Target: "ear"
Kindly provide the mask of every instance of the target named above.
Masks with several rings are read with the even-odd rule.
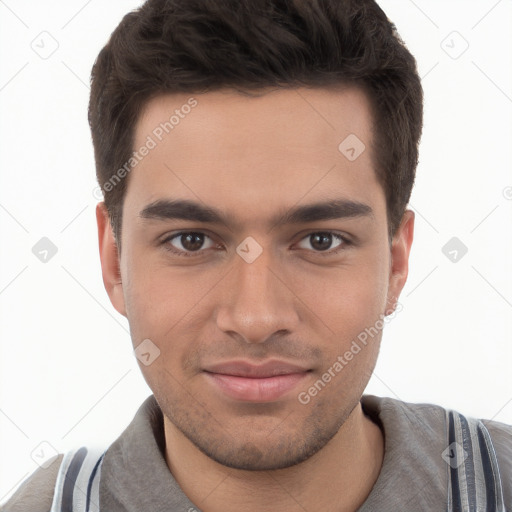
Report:
[[[397,306],[398,299],[407,279],[409,255],[413,240],[415,213],[410,210],[406,210],[399,227],[394,235],[391,246],[391,251],[390,272],[387,301],[386,315],[393,313]]]
[[[105,288],[112,304],[119,313],[126,316],[126,313],[122,280],[120,270],[120,259],[117,244],[113,232],[105,202],[97,203],[96,210],[96,214],[98,230],[98,237],[100,257],[102,269],[102,275]]]

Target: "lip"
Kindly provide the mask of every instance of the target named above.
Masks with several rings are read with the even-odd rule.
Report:
[[[281,361],[274,360],[261,364],[255,364],[245,361],[232,361],[209,366],[204,369],[204,374],[212,385],[218,390],[222,391],[224,395],[236,400],[252,402],[269,402],[277,400],[293,389],[301,381],[305,378],[310,370],[301,366]]]

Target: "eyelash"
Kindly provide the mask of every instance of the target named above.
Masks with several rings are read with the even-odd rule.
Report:
[[[168,236],[160,242],[165,250],[174,254],[174,255],[186,257],[192,257],[200,255],[207,250],[201,249],[197,251],[183,251],[175,249],[169,242],[183,235],[192,234],[200,234],[211,239],[209,235],[200,231],[182,231]],[[312,251],[315,255],[326,256],[330,256],[335,255],[349,247],[355,244],[345,236],[333,231],[325,230],[327,231],[312,231],[299,240],[299,242],[313,235],[318,234],[330,235],[334,238],[339,239],[342,243],[338,247],[333,250],[321,251]]]

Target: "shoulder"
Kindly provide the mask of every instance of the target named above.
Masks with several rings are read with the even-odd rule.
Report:
[[[387,397],[380,397],[372,395],[364,395],[361,400],[363,408],[370,416],[386,420],[402,428],[413,428],[421,425],[421,430],[430,429],[434,432],[445,433],[447,426],[447,419],[450,412],[459,413],[435,404],[427,403],[411,403]],[[468,419],[482,423],[490,433],[494,446],[506,455],[509,462],[512,455],[511,441],[512,435],[512,426],[495,421],[464,416]]]
[[[364,395],[361,400],[363,408],[368,415],[379,420],[387,432],[392,434],[391,438],[396,440],[403,446],[429,453],[439,463],[441,459],[440,455],[445,452],[450,442],[448,432],[450,420],[450,414],[463,418],[475,426],[479,425],[477,432],[483,428],[487,430],[492,444],[491,451],[495,452],[506,505],[512,504],[512,426],[502,423],[490,420],[461,415],[458,411],[452,411],[435,404],[423,403],[409,403],[394,399],[369,395]],[[473,438],[474,449],[478,449],[479,442],[477,436]],[[471,431],[476,432],[474,426]],[[481,445],[480,450],[485,446]]]
[[[424,436],[429,433],[436,437],[445,432],[447,410],[438,405],[427,403],[410,403],[387,397],[380,397],[372,395],[364,395],[361,400],[363,409],[370,417],[378,419],[391,429],[406,432],[413,436],[418,435]]]
[[[45,468],[39,468],[22,482],[16,491],[7,502],[0,506],[0,512],[49,512],[51,508],[52,504],[55,486],[58,474],[64,455],[60,453],[51,464]]]

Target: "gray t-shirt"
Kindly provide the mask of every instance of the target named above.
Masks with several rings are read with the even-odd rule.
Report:
[[[380,474],[369,496],[358,512],[446,511],[449,466],[441,455],[448,445],[448,440],[445,409],[431,404],[410,404],[393,399],[364,395],[361,400],[364,412],[382,429],[385,441],[385,454]],[[100,510],[106,512],[163,512],[200,510],[183,492],[169,470],[164,457],[165,444],[162,413],[154,397],[150,396],[141,406],[131,423],[116,441],[108,448],[102,464],[100,488]],[[56,478],[62,455],[49,468],[38,470],[22,483],[10,500],[1,508],[1,512],[48,512],[51,506]],[[512,427],[501,423],[483,420],[490,434],[497,453],[507,510],[512,510]]]

